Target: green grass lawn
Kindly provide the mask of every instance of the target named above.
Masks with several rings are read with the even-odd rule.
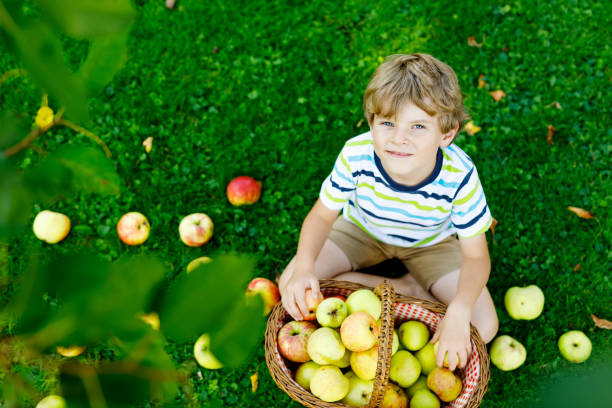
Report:
[[[548,385],[569,372],[576,374],[610,360],[612,332],[594,327],[590,314],[612,320],[612,180],[611,71],[610,18],[612,6],[609,2],[521,1],[429,2],[381,1],[215,1],[179,0],[175,10],[167,10],[160,1],[137,1],[139,14],[129,40],[129,58],[125,66],[90,105],[93,124],[89,127],[107,143],[123,182],[121,195],[112,200],[84,194],[69,203],[59,202],[53,209],[70,215],[74,229],[62,245],[48,246],[28,234],[11,245],[11,274],[21,273],[23,256],[36,249],[46,256],[90,247],[110,260],[124,253],[155,253],[163,258],[173,278],[193,258],[226,250],[253,255],[257,258],[256,276],[276,277],[295,252],[300,227],[345,140],[367,130],[361,106],[363,92],[376,66],[390,53],[428,52],[455,68],[467,107],[481,131],[473,136],[463,133],[455,140],[475,161],[493,216],[499,221],[494,236],[487,234],[493,267],[488,285],[498,310],[501,334],[508,334],[525,344],[528,354],[525,364],[514,372],[503,372],[492,366],[489,388],[481,407],[532,407]],[[247,407],[299,407],[277,387],[267,371],[263,342],[243,369],[195,370],[191,375],[200,403]],[[547,296],[543,315],[532,322],[511,320],[502,303],[508,287],[538,284]],[[181,217],[194,212],[206,212],[216,225],[212,242],[201,248],[188,248],[180,242],[177,229]],[[147,215],[153,227],[149,240],[140,247],[126,247],[117,239],[114,228],[120,215],[135,210]],[[35,113],[40,104],[40,95],[28,81],[11,80],[0,90],[0,107]],[[583,330],[593,342],[592,357],[582,367],[563,360],[555,344],[560,335],[570,329]],[[247,174],[263,182],[263,196],[255,206],[235,208],[228,204],[224,188],[233,177]],[[89,140],[65,128],[55,128],[35,142],[48,151],[70,141],[91,144]],[[167,350],[178,365],[192,357],[192,344],[168,344]],[[76,65],[86,53],[86,46],[76,41],[68,43],[69,59]],[[567,210],[568,205],[590,210],[596,218],[583,220]],[[5,51],[0,56],[1,72],[19,66]],[[30,150],[21,164],[25,168],[37,162],[40,155]],[[149,136],[154,138],[152,151],[147,155],[140,143]],[[259,373],[259,388],[252,394],[249,375]],[[501,89],[508,95],[497,103],[488,92]],[[548,125],[556,127],[552,145],[547,143]],[[53,391],[54,382],[40,382],[42,392]],[[482,47],[468,46],[471,35]],[[98,353],[90,350],[85,356],[94,359]],[[478,88],[479,75],[487,85]]]

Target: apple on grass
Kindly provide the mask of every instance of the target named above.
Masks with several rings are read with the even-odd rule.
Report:
[[[128,212],[121,217],[117,224],[117,233],[120,240],[124,243],[131,246],[143,244],[148,239],[150,231],[150,224],[146,217],[142,213],[136,212]]]
[[[308,362],[311,358],[307,349],[310,336],[315,332],[316,327],[313,323],[306,321],[290,321],[283,326],[279,331],[277,341],[280,354],[291,361],[298,362]]]
[[[558,339],[558,347],[563,357],[571,362],[578,363],[582,363],[588,359],[592,350],[592,344],[589,338],[581,331],[573,330],[565,333]]]
[[[324,299],[323,295],[320,291],[314,295],[310,288],[306,289],[304,297],[306,305],[308,309],[308,314],[305,316],[303,316],[303,320],[316,320],[316,311],[318,306]]]
[[[257,277],[252,280],[247,287],[246,293],[250,296],[259,295],[261,296],[264,302],[264,315],[268,315],[272,309],[280,300],[280,295],[279,290],[275,283],[265,278],[261,277]]]
[[[360,407],[368,404],[370,400],[373,391],[374,381],[361,379],[351,371],[344,375],[349,379],[349,390],[346,396],[341,401],[342,403],[356,407]]]
[[[312,361],[308,361],[300,365],[296,371],[295,376],[296,382],[306,390],[310,390],[310,381],[314,372],[322,366]]]
[[[86,347],[84,346],[71,346],[67,347],[57,346],[56,349],[59,354],[65,357],[74,357],[78,356],[83,353],[86,349]]]
[[[407,408],[409,400],[404,390],[397,385],[391,382],[388,382],[385,388],[385,392],[381,406],[381,408]]]
[[[346,348],[352,351],[365,351],[371,349],[376,343],[379,333],[379,328],[374,318],[368,312],[356,312],[349,315],[342,323],[340,330],[342,341]]]
[[[42,399],[37,403],[36,408],[64,408],[66,407],[66,403],[64,398],[60,396],[56,395],[50,395]]]
[[[345,302],[347,306],[349,315],[361,311],[369,313],[375,320],[379,319],[382,312],[382,304],[380,300],[373,291],[366,289],[361,289],[353,292],[349,295]]]
[[[491,345],[490,352],[491,362],[499,369],[503,371],[510,371],[516,369],[524,363],[527,354],[524,346],[515,339],[507,335],[501,335],[496,338]]]
[[[348,310],[344,301],[335,297],[325,298],[316,308],[316,317],[317,321],[321,326],[335,328],[340,327],[342,323],[348,314]]]
[[[199,337],[194,345],[194,356],[198,364],[205,368],[212,370],[222,368],[222,363],[211,353],[210,348],[210,338],[208,334],[204,334]]]
[[[364,380],[372,380],[375,378],[378,359],[378,346],[375,346],[368,350],[360,352],[352,352],[350,356],[350,366],[355,375]]]
[[[389,378],[404,388],[410,387],[412,385],[417,381],[421,373],[421,367],[419,362],[408,350],[399,350],[391,359],[391,365],[389,374]]]
[[[437,367],[427,376],[427,384],[430,390],[436,394],[441,401],[448,402],[452,401],[458,397],[461,392],[463,386],[461,380],[453,372],[446,368]]]
[[[207,243],[212,236],[214,227],[211,219],[205,213],[194,213],[184,217],[179,224],[179,234],[182,241],[185,245],[192,247],[198,247]]]
[[[342,359],[344,356],[346,349],[342,342],[338,333],[333,329],[326,327],[322,327],[315,330],[308,339],[307,348],[308,354],[312,360],[321,365],[329,365],[333,362]]]
[[[545,300],[542,290],[537,285],[531,285],[524,287],[511,287],[506,293],[504,299],[505,306],[510,316],[511,317],[516,320],[532,320],[538,317],[542,312]]]
[[[71,226],[70,219],[64,214],[47,210],[43,210],[36,215],[33,224],[33,231],[36,237],[41,240],[51,244],[54,244],[64,239],[68,235]]]
[[[440,408],[440,401],[436,395],[432,393],[429,389],[425,388],[416,391],[411,398],[410,404],[410,408]]]
[[[261,183],[248,176],[241,176],[233,179],[228,185],[226,191],[227,198],[232,205],[237,206],[253,204],[259,200],[261,193]]]
[[[311,392],[317,397],[326,402],[334,402],[342,399],[349,393],[349,381],[336,366],[327,365],[319,368],[315,371],[311,378],[310,385]]]
[[[160,327],[160,321],[159,316],[156,312],[152,312],[148,314],[141,314],[137,315],[141,320],[150,326],[154,330],[158,331]]]
[[[201,265],[207,264],[213,261],[210,257],[203,256],[194,259],[190,261],[186,268],[186,272],[189,274],[190,273],[196,268]]]
[[[399,339],[408,351],[417,351],[427,344],[430,335],[427,326],[422,322],[415,320],[410,320],[401,324],[399,328]]]

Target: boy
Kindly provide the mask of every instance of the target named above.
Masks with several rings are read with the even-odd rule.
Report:
[[[279,280],[283,306],[293,318],[300,320],[307,312],[304,297],[306,288],[319,292],[319,279],[347,280],[375,287],[384,278],[355,271],[394,257],[402,261],[410,273],[391,281],[398,293],[442,302],[448,305],[447,312],[432,340],[439,340],[437,363],[440,367],[447,351],[450,370],[464,366],[471,351],[469,323],[473,323],[486,343],[490,342],[497,332],[498,322],[491,296],[485,286],[490,272],[490,262],[485,234],[492,221],[474,163],[464,152],[452,143],[464,120],[469,117],[465,111],[456,75],[449,66],[427,54],[391,55],[376,71],[367,86],[364,98],[364,111],[371,131],[346,141],[331,173],[323,183],[319,198],[303,223],[296,255],[287,266]]]

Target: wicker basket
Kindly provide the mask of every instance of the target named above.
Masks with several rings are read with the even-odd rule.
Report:
[[[393,327],[406,320],[419,320],[425,323],[433,335],[447,308],[443,304],[395,294],[392,286],[386,280],[373,291],[382,299],[382,307],[380,339],[378,362],[372,395],[368,407],[373,408],[381,405],[388,378],[390,367]],[[278,351],[277,342],[278,332],[283,325],[292,319],[279,302],[274,308],[269,318],[265,337],[266,361],[272,377],[279,387],[293,399],[305,406],[314,408],[329,407],[350,407],[338,402],[334,403],[324,402],[300,386],[294,379],[294,372],[298,365],[283,358]],[[485,345],[473,325],[471,328],[472,354],[465,368],[459,372],[463,385],[463,389],[459,397],[450,403],[442,403],[442,407],[455,408],[473,408],[478,407],[486,391],[489,378],[489,359]],[[324,296],[339,295],[347,296],[355,290],[372,288],[351,282],[328,280],[323,280],[319,283]]]

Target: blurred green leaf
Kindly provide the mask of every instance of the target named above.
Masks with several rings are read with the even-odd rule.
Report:
[[[21,174],[14,169],[4,160],[0,157],[0,240],[9,240],[23,232],[24,228],[28,223],[31,212],[32,198]]]
[[[13,112],[5,112],[0,112],[0,151],[9,148],[25,137],[28,133],[31,127],[32,122],[31,118],[24,115],[19,115]]]
[[[184,342],[193,340],[203,333],[210,333],[218,326],[219,318],[227,314],[243,298],[254,263],[248,258],[224,255],[214,258],[213,262],[199,266],[190,273],[180,275],[166,293],[161,305],[160,314],[161,326],[165,335],[174,340]]]
[[[71,194],[78,192],[105,194],[118,194],[120,179],[111,160],[107,158],[99,148],[95,147],[67,144],[52,152],[34,167],[26,172],[26,180],[28,185],[39,199],[47,202],[51,202],[60,197],[67,198]]]
[[[87,57],[80,69],[79,74],[82,78],[87,90],[89,96],[93,96],[99,92],[112,78],[117,71],[123,66],[127,59],[127,31],[92,40],[91,48]]]
[[[52,19],[69,35],[79,38],[88,38],[116,33],[127,30],[135,17],[136,13],[129,0],[81,0],[77,1],[69,0],[36,0]]]
[[[57,98],[66,107],[66,116],[73,118],[78,122],[84,123],[88,120],[88,108],[85,90],[81,80],[70,71],[65,62],[58,34],[42,22],[38,21],[30,24],[26,27],[11,32],[21,55],[25,66],[33,80],[53,97]]]
[[[223,363],[225,367],[234,368],[243,364],[251,355],[256,346],[260,345],[265,332],[266,323],[266,319],[263,313],[263,301],[260,296],[250,297],[243,295],[242,299],[234,305],[233,309],[228,313],[220,315],[216,325],[218,329],[211,332],[211,352]]]

